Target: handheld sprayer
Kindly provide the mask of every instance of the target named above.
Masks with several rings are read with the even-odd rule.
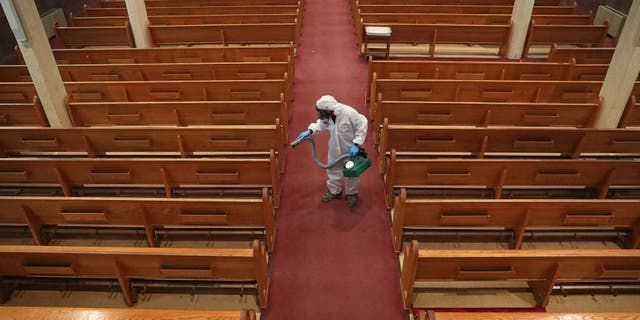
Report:
[[[346,177],[359,177],[365,170],[371,166],[371,161],[368,157],[363,147],[359,151],[355,156],[352,156],[348,153],[342,154],[332,161],[326,164],[324,164],[319,160],[314,139],[310,136],[298,140],[293,141],[290,145],[293,148],[303,141],[309,141],[311,145],[312,156],[315,162],[320,168],[325,169],[329,168],[333,166],[347,158],[351,159],[345,163],[343,170],[343,175]]]

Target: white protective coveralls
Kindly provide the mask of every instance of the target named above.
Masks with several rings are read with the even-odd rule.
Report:
[[[333,96],[325,95],[320,98],[316,104],[317,110],[325,110],[332,111],[335,116],[335,123],[332,117],[329,118],[328,123],[325,124],[322,119],[318,119],[315,123],[311,123],[308,127],[315,135],[328,129],[330,132],[330,139],[328,145],[328,162],[332,161],[341,155],[349,152],[350,148],[353,144],[363,145],[367,134],[367,126],[368,122],[365,116],[359,113],[353,108],[347,105],[339,103]],[[341,181],[343,174],[342,170],[347,159],[327,169],[328,178],[327,183],[328,190],[333,194],[340,194],[342,190]],[[345,177],[345,183],[346,195],[353,195],[358,193],[359,177]]]

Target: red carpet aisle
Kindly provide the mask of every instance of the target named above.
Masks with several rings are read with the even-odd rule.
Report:
[[[319,197],[326,191],[326,173],[313,163],[308,142],[293,150],[289,150],[283,185],[281,206],[277,219],[277,239],[274,254],[270,262],[271,285],[268,311],[262,315],[268,320],[298,319],[309,320],[349,319],[384,320],[405,319],[401,304],[398,265],[392,246],[389,217],[384,205],[382,182],[375,163],[360,179],[360,202],[354,210],[346,207],[344,199],[322,204]],[[316,121],[315,102],[322,94],[333,94],[338,101],[348,104],[365,113],[363,105],[367,74],[367,64],[357,54],[347,0],[305,0],[306,7],[300,53],[296,60],[296,100],[293,107],[293,120],[290,131],[293,140],[312,121]],[[325,162],[328,132],[318,139],[320,147],[319,152]],[[366,143],[366,147],[373,156],[372,135],[370,130]]]

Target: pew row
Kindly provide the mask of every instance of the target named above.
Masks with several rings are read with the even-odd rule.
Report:
[[[546,306],[555,283],[569,281],[618,281],[622,280],[637,281],[640,277],[640,250],[419,250],[416,240],[405,245],[401,276],[401,291],[405,309],[410,309],[413,303],[415,283],[424,281],[445,283],[455,281],[527,281],[538,307]]]
[[[91,82],[66,82],[65,84],[70,100],[76,102],[130,102],[153,101],[233,101],[280,100],[291,101],[291,95],[288,76],[283,79],[247,80],[193,80],[145,81],[113,81]],[[15,87],[34,86],[30,83],[4,83],[8,91]]]
[[[28,226],[35,244],[46,245],[48,241],[44,233],[44,227],[57,226],[61,228],[72,226],[108,227],[123,226],[133,226],[144,229],[148,247],[158,247],[160,243],[156,236],[155,230],[166,227],[174,228],[212,227],[225,229],[243,227],[264,229],[264,235],[267,251],[272,252],[276,234],[274,218],[275,214],[272,198],[267,188],[262,188],[262,198],[185,199],[123,198],[60,197],[6,196],[0,197],[2,204],[0,224]]]
[[[287,62],[293,65],[293,46],[262,46],[240,47],[190,47],[134,48],[115,48],[53,49],[54,57],[58,64],[124,64],[145,63],[149,64],[164,63],[204,63],[227,62]],[[14,50],[21,64],[25,64],[17,45]]]
[[[67,110],[74,126],[161,126],[228,125],[269,125],[274,123],[275,119],[283,119],[283,136],[287,137],[288,132],[287,119],[289,114],[287,102],[283,100],[267,101],[204,101],[190,102],[178,101],[156,102],[81,102],[67,101]]]
[[[508,6],[513,5],[514,1],[512,0],[405,0],[401,1],[393,0],[350,0],[351,5],[391,5],[401,3],[409,5],[426,5],[426,4],[455,6],[460,5],[474,5],[495,6],[493,5],[502,6]],[[535,6],[556,6],[561,4],[561,1],[555,0],[535,0]]]
[[[71,48],[93,46],[110,46],[135,47],[135,43],[129,22],[125,21],[124,25],[115,26],[81,27],[61,27],[56,24],[55,29],[56,41],[59,47],[67,48]]]
[[[295,5],[250,5],[244,6],[240,5],[220,6],[183,6],[155,7],[147,7],[148,16],[185,15],[201,15],[224,14],[298,14],[301,23],[302,11],[299,4]],[[85,5],[84,10],[86,17],[93,17],[126,16],[128,15],[126,8],[93,8]]]
[[[544,44],[550,45],[557,44],[587,45],[596,46],[602,46],[606,39],[609,26],[607,21],[602,25],[545,25],[539,24],[532,18],[530,23],[523,53],[524,58],[528,57],[531,45]]]
[[[291,98],[289,90],[288,79],[271,79],[269,80],[190,80],[181,81],[177,80],[169,81],[115,81],[93,82],[65,82],[65,87],[68,94],[67,98],[72,102],[120,102],[185,101],[281,101],[290,102]],[[34,84],[29,82],[5,82],[0,88],[0,103],[6,102],[15,103],[31,103],[37,94]]]
[[[484,127],[491,126],[534,126],[589,127],[593,121],[593,117],[601,107],[601,100],[596,103],[527,103],[493,102],[463,102],[441,101],[389,101],[380,99],[373,105],[374,123],[374,128],[380,128],[383,124],[384,118],[389,119],[389,124],[420,125],[443,125],[476,126]]]
[[[371,97],[377,97],[373,100],[416,101],[501,102],[556,103],[599,103],[599,92],[603,82],[597,81],[537,81],[525,80],[521,81],[501,80],[464,80],[442,79],[377,79],[374,76],[372,80]]]
[[[500,25],[469,25],[447,24],[414,24],[386,23],[382,24],[374,23],[369,24],[365,23],[362,27],[357,29],[356,34],[359,50],[363,53],[365,43],[364,28],[368,26],[378,26],[382,25],[392,28],[392,33],[388,40],[392,44],[429,44],[429,52],[424,53],[434,57],[437,44],[466,44],[497,45],[499,49],[497,54],[501,56],[505,55],[508,44],[511,27],[511,23]]]
[[[511,14],[488,14],[466,13],[359,13],[360,19],[356,21],[356,28],[362,28],[362,24],[388,24],[393,23],[416,24],[451,24],[504,25],[509,24],[511,18]],[[592,14],[584,15],[532,15],[538,25],[590,25],[592,22]]]
[[[354,11],[354,21],[359,21],[359,14],[376,13],[413,13],[417,14],[436,13],[482,14],[511,14],[513,10],[513,5],[453,5],[423,5],[401,4],[377,5],[368,5],[358,4],[358,10]],[[576,15],[577,2],[573,2],[571,5],[563,6],[534,6],[532,14],[537,15]]]
[[[252,5],[302,5],[304,2],[297,0],[182,0],[178,1],[172,0],[146,0],[144,4],[148,7],[160,7],[183,6],[218,6],[241,5],[245,6]],[[104,8],[126,8],[125,1],[119,0],[98,0],[98,6]]]
[[[451,312],[437,312],[421,310],[418,314],[417,320],[473,320],[477,319],[496,320],[564,320],[568,319],[577,320],[590,320],[594,319],[605,320],[636,320],[640,319],[640,313],[626,312],[601,312],[579,313],[560,313],[538,312],[475,312],[471,313]]]
[[[150,35],[153,46],[170,45],[219,44],[219,45],[240,44],[277,44],[292,45],[297,48],[300,42],[300,34],[297,21],[290,23],[271,23],[249,24],[205,24],[183,25],[148,25]]]
[[[22,101],[20,102],[0,102],[0,126],[20,126],[49,127],[49,123],[41,103],[38,97],[34,95],[32,102],[30,103]]]
[[[518,80],[541,81],[565,80],[572,81],[604,81],[609,64],[576,64],[572,61],[561,63],[533,62],[496,62],[476,61],[472,62],[460,61],[377,61],[369,60],[369,68],[367,98],[375,100],[375,96],[371,96],[371,87],[376,86],[372,83],[372,79],[439,79],[472,80]]]
[[[382,126],[378,155],[381,172],[385,172],[387,156],[394,149],[398,158],[441,157],[474,157],[480,159],[487,157],[555,157],[576,159],[582,157],[640,157],[640,130],[626,129],[556,128],[475,128],[391,125],[386,120]]]
[[[176,25],[199,24],[249,24],[272,23],[292,23],[297,22],[298,13],[282,14],[257,14],[215,15],[175,15],[153,16],[148,16],[149,23],[153,25]],[[70,16],[70,24],[75,27],[110,26],[121,26],[128,20],[128,16],[123,16],[87,17],[80,17]]]
[[[457,232],[466,227],[476,231],[480,228],[503,228],[513,232],[513,249],[521,249],[525,232],[529,228],[547,228],[572,230],[578,228],[582,229],[586,227],[593,228],[622,229],[631,233],[629,248],[640,249],[640,214],[637,210],[640,200],[619,200],[607,199],[589,200],[547,199],[525,200],[504,199],[500,200],[449,200],[417,199],[407,198],[406,189],[401,189],[399,194],[395,199],[395,206],[392,210],[392,235],[396,252],[400,252],[403,240],[403,229],[415,231],[416,229],[455,228]]]
[[[181,159],[160,159],[156,158],[146,159],[81,158],[65,159],[11,158],[0,158],[0,185],[9,188],[24,188],[53,187],[60,188],[66,197],[74,196],[74,189],[99,188],[135,189],[150,188],[164,190],[164,195],[168,198],[173,197],[176,188],[208,191],[235,189],[254,189],[271,188],[274,200],[274,207],[278,208],[280,191],[279,178],[279,165],[274,151],[271,151],[269,159],[252,158],[248,159],[233,158]]]
[[[189,80],[279,80],[286,79],[288,87],[286,92],[293,92],[293,79],[290,75],[293,71],[293,63],[281,62],[250,62],[228,63],[198,63],[164,64],[92,64],[62,65],[58,67],[63,80],[67,82],[81,81],[158,81]],[[0,81],[15,82],[31,82],[32,79],[26,66],[13,66],[5,65],[0,67]]]
[[[621,118],[620,122],[618,126],[619,128],[632,127],[640,127],[640,102],[639,104],[638,99],[634,94],[630,98]]]
[[[195,310],[138,309],[93,308],[42,307],[30,307],[2,306],[0,309],[0,318],[7,320],[39,320],[43,319],[54,320],[85,319],[88,314],[94,315],[102,319],[123,319],[154,320],[160,318],[166,318],[176,320],[204,320],[208,319],[225,320],[255,320],[256,316],[255,311],[251,310],[233,311],[215,311],[209,310],[205,311]]]
[[[632,160],[590,160],[584,159],[558,160],[454,159],[398,159],[396,153],[392,150],[385,178],[385,191],[388,209],[392,205],[394,189],[400,188],[423,189],[430,189],[434,188],[491,190],[495,199],[501,199],[503,189],[535,190],[562,189],[596,190],[600,199],[606,198],[610,189],[637,189],[640,185],[640,162]]]
[[[17,277],[24,278],[39,277],[110,279],[117,279],[126,302],[130,306],[135,303],[136,293],[131,283],[137,280],[148,280],[171,281],[179,280],[255,282],[257,286],[258,303],[261,309],[267,308],[269,284],[267,255],[263,245],[256,239],[252,249],[216,249],[208,248],[188,249],[166,248],[72,247],[40,246],[0,246],[0,275],[6,277]]]
[[[616,48],[569,48],[561,47],[556,44],[553,44],[548,56],[547,61],[552,62],[567,62],[572,60],[570,59],[575,59],[576,63],[581,64],[609,64]]]
[[[194,156],[220,155],[225,156],[234,155],[269,156],[272,149],[276,151],[279,163],[283,163],[283,146],[288,142],[283,135],[283,129],[278,120],[275,125],[251,126],[215,126],[184,128],[151,127],[101,128],[0,128],[0,156],[38,155],[53,156],[60,154],[68,155],[73,154],[87,155],[91,157],[142,155],[147,156],[158,156],[173,155],[185,158]]]

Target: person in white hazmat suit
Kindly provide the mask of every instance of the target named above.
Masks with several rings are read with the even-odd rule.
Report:
[[[304,131],[298,136],[297,140],[302,139],[313,134],[318,134],[327,130],[330,132],[330,139],[328,143],[328,163],[339,156],[348,152],[352,155],[356,155],[365,141],[367,133],[367,126],[368,122],[365,116],[359,113],[353,108],[347,105],[339,103],[333,96],[327,95],[323,95],[316,103],[316,109],[320,118],[315,122],[308,125],[308,130]],[[342,194],[342,186],[341,179],[343,176],[343,171],[344,163],[348,160],[346,159],[327,169],[328,178],[327,183],[328,190],[322,197],[322,202],[327,202],[332,200],[341,198]],[[358,200],[359,177],[345,177],[345,190],[347,206],[351,207],[356,205]]]

